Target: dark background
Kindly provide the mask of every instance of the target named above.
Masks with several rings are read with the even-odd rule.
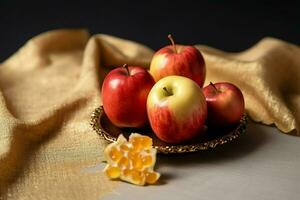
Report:
[[[183,44],[206,44],[223,50],[235,52],[248,48],[262,38],[268,36],[275,37],[300,45],[300,6],[297,2],[283,1],[278,2],[270,1],[227,1],[216,0],[192,1],[188,0],[174,1],[117,1],[113,0],[83,1],[54,1],[0,0],[0,62],[2,62],[32,37],[47,30],[62,28],[87,28],[91,34],[104,33],[144,43],[154,49],[158,49],[168,43],[167,34],[172,33],[176,41]]]

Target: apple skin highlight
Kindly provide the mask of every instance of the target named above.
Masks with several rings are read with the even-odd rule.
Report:
[[[203,88],[203,91],[206,98],[208,111],[207,123],[210,128],[218,128],[229,127],[234,125],[238,123],[242,117],[245,111],[245,105],[244,98],[242,93],[238,87],[230,83],[226,82],[220,82],[212,85],[210,84]]]
[[[177,52],[174,52],[173,46],[169,45],[157,51],[153,57],[150,67],[150,72],[154,78],[156,82],[162,78],[168,76],[173,75],[177,75],[184,76],[193,80],[201,87],[203,86],[205,79],[206,73],[206,69],[204,59],[199,50],[192,46],[176,45],[177,49]]]
[[[205,99],[201,89],[197,83],[190,79],[180,76],[169,76],[162,79],[155,84],[148,95],[147,104],[147,110],[150,123],[152,129],[158,138],[168,143],[179,143],[188,141],[202,134],[203,132],[204,124],[206,120],[207,112],[207,107]],[[169,93],[168,95],[164,89],[165,88]]]
[[[115,125],[119,127],[130,127],[139,128],[145,126],[148,122],[146,103],[148,94],[155,82],[154,80],[147,70],[141,67],[132,66],[128,68],[130,75],[129,75],[125,68],[120,67],[113,70],[108,74],[103,82],[102,89],[103,107],[106,114],[111,122]]]

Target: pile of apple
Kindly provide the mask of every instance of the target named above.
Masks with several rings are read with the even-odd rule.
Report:
[[[172,44],[161,49],[154,54],[150,67],[150,74],[145,68],[138,66],[129,66],[125,65],[111,71],[105,78],[102,87],[103,108],[107,116],[112,123],[118,127],[127,127],[140,128],[149,124],[158,138],[168,143],[180,143],[188,141],[201,135],[204,131],[205,124],[210,128],[217,129],[232,126],[239,122],[244,112],[244,100],[243,95],[239,88],[229,82],[211,83],[202,89],[205,80],[206,70],[204,59],[199,50],[192,46],[176,45],[169,34],[169,38]]]

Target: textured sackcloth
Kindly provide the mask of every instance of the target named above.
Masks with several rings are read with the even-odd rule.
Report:
[[[95,166],[103,159],[102,150],[105,145],[91,129],[89,122],[90,115],[93,110],[101,105],[101,83],[107,72],[114,67],[120,66],[126,63],[130,65],[139,65],[148,67],[154,52],[147,47],[137,43],[102,34],[91,36],[84,30],[57,30],[44,33],[28,41],[21,49],[0,65],[0,187],[1,199],[98,199],[115,187],[117,183],[109,181],[102,173],[88,173],[82,169]],[[272,38],[266,38],[248,50],[240,53],[227,53],[208,47],[200,45],[195,45],[203,53],[207,68],[207,78],[206,85],[210,81],[229,81],[237,85],[244,93],[247,111],[253,120],[268,124],[274,123],[282,132],[290,132],[297,129],[299,134],[300,114],[300,47]]]

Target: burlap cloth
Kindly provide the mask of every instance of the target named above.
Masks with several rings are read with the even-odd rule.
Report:
[[[92,111],[101,104],[101,97],[100,93],[101,83],[107,71],[113,67],[126,64],[148,66],[154,51],[140,44],[101,34],[90,37],[85,30],[58,30],[42,34],[28,41],[21,49],[0,65],[0,185],[1,199],[57,199],[98,199],[115,187],[117,183],[109,181],[102,173],[87,173],[81,169],[97,165],[102,159],[102,151],[104,144],[89,126],[89,118]],[[234,54],[224,52],[204,46],[196,45],[203,53],[207,66],[207,81],[229,81],[239,86],[245,95],[247,110],[253,120],[267,124],[274,124],[282,131],[296,134],[300,129],[300,47],[272,38],[265,38],[251,48],[243,52]]]

